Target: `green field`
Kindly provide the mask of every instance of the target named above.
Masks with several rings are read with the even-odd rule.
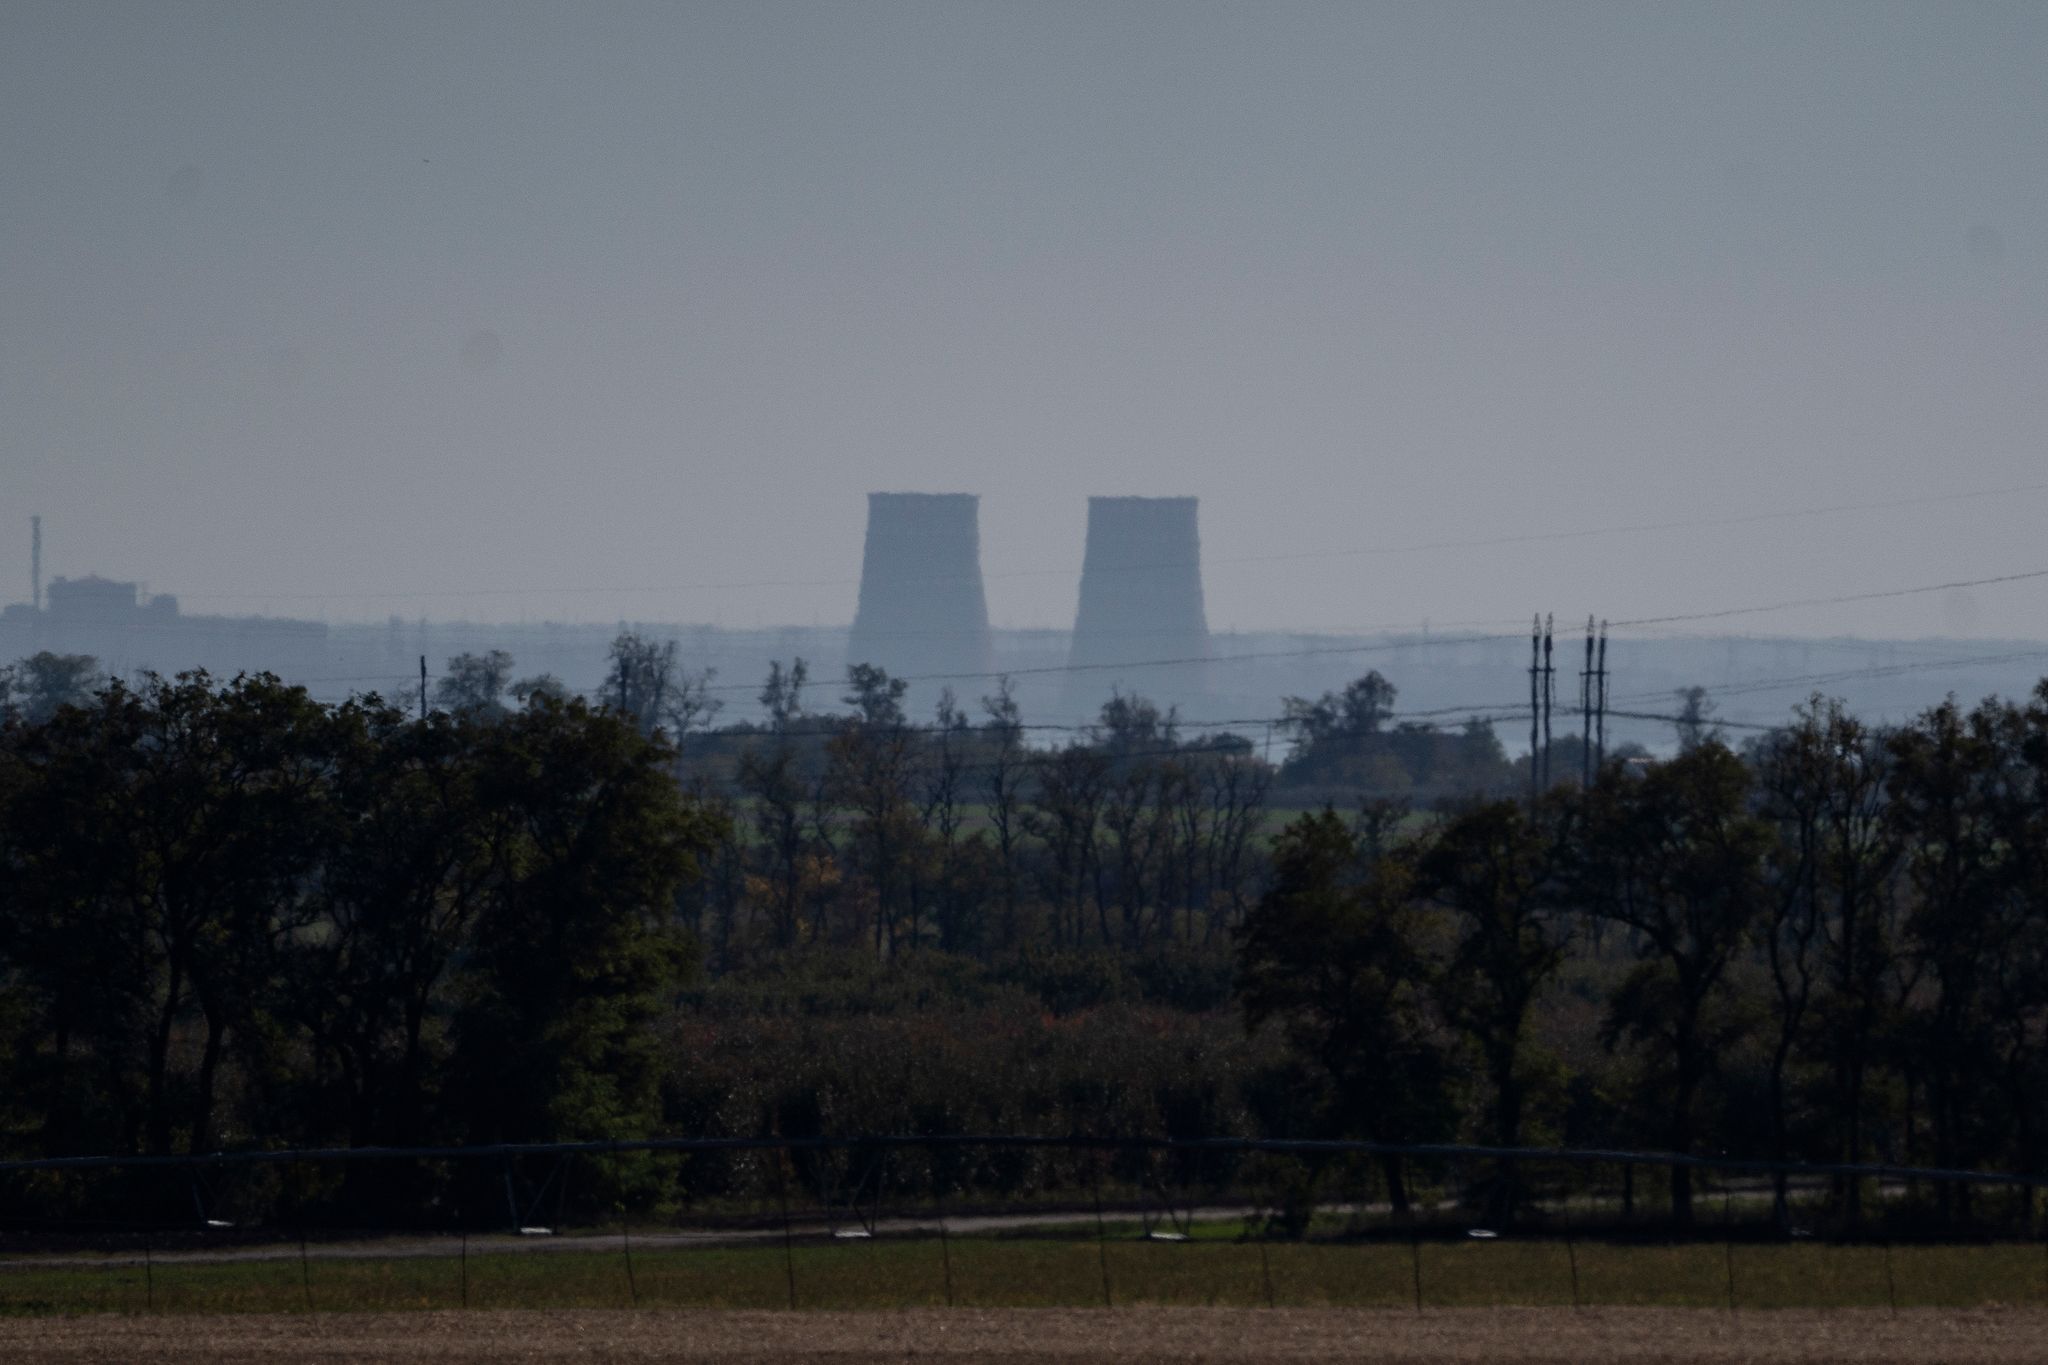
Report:
[[[267,1259],[208,1262],[83,1257],[0,1268],[0,1314],[281,1312],[469,1308],[600,1308],[619,1307],[788,1308],[801,1308],[868,1309],[922,1306],[1086,1306],[1147,1304],[1411,1307],[1419,1274],[1425,1307],[1567,1304],[1728,1307],[1732,1269],[1734,1302],[1741,1308],[2032,1305],[2048,1304],[2048,1250],[2039,1245],[1839,1246],[1810,1243],[1645,1245],[1592,1241],[1266,1243],[1205,1237],[1175,1244],[1114,1235],[1109,1239],[1035,1237],[896,1237],[848,1243],[651,1250],[620,1251],[536,1251],[380,1257],[280,1254]]]

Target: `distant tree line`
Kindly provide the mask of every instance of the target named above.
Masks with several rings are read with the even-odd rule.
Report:
[[[1537,802],[1475,801],[1381,846],[1330,812],[1299,818],[1275,840],[1270,887],[1241,930],[1243,1005],[1251,1021],[1276,1020],[1321,1072],[1331,1128],[1391,1140],[1445,1140],[1461,1135],[1509,1146],[1542,1139],[1851,1163],[1879,1159],[1956,1168],[2042,1170],[2048,1133],[2048,682],[2026,702],[1946,703],[1893,730],[1872,729],[1820,697],[1740,753],[1702,736],[1666,762],[1607,765],[1589,790],[1558,789]],[[1589,1039],[1557,1024],[1583,1006],[1599,1047],[1622,1067],[1574,1066],[1566,1053]],[[1671,1192],[1674,1216],[1691,1217],[1691,1182],[1678,1171]],[[1601,1097],[1585,1085],[1603,1070],[1613,1090]],[[1965,1191],[1941,1187],[1944,1214]]]
[[[867,664],[849,669],[833,709],[814,709],[802,660],[771,667],[756,720],[718,726],[711,678],[628,633],[597,696],[584,699],[496,654],[452,659],[426,717],[372,697],[326,706],[271,678],[103,681],[84,663],[26,661],[8,673],[0,777],[0,1145],[12,1153],[204,1150],[218,1145],[489,1141],[645,1133],[1148,1129],[1590,1145],[2040,1169],[2048,1116],[2048,696],[1939,707],[1893,729],[1870,728],[1821,697],[1738,751],[1715,734],[1697,697],[1675,757],[1610,757],[1588,788],[1562,784],[1531,804],[1488,728],[1393,725],[1393,686],[1371,673],[1340,693],[1287,702],[1288,757],[1275,767],[1247,736],[1198,732],[1144,697],[1114,696],[1090,729],[1045,744],[1003,684],[968,709],[947,694],[928,724],[906,716],[904,683]],[[1344,794],[1281,825],[1276,790]]]
[[[689,975],[695,948],[672,914],[677,893],[714,839],[714,816],[679,793],[666,745],[600,708],[546,696],[489,721],[439,711],[423,720],[371,698],[326,707],[267,676],[222,684],[197,675],[107,686],[35,724],[10,724],[0,751],[0,1127],[12,1152],[165,1152],[294,1139],[362,1144],[606,1134],[647,1128],[659,1104],[654,1028]]]

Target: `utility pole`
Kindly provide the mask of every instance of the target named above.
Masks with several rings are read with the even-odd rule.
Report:
[[[1596,689],[1596,762],[1604,765],[1605,743],[1605,718],[1608,697],[1606,661],[1608,624],[1604,619],[1600,622],[1596,668],[1594,674]]]
[[[32,606],[39,613],[42,608],[42,573],[41,569],[42,547],[42,535],[41,518],[39,514],[31,516],[32,530]]]
[[[1542,618],[1538,613],[1532,620],[1532,654],[1529,669],[1531,702],[1530,767],[1530,801],[1533,810],[1541,791],[1539,766],[1540,760],[1541,689],[1541,638]]]
[[[1543,786],[1547,790],[1552,780],[1552,717],[1555,695],[1553,655],[1553,635],[1554,615],[1546,615],[1543,627],[1543,693],[1542,702],[1543,770]]]
[[[1581,675],[1582,747],[1582,790],[1589,790],[1592,784],[1593,765],[1593,674],[1595,659],[1595,619],[1589,614],[1586,629],[1585,660]]]
[[[419,708],[420,720],[424,723],[427,717],[427,680],[428,676],[426,655],[422,654],[419,658]]]

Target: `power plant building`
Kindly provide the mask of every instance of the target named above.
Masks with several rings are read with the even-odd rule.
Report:
[[[848,645],[848,662],[878,664],[895,676],[927,680],[913,689],[919,698],[934,695],[950,676],[984,674],[990,667],[989,623],[979,558],[978,497],[971,494],[888,493],[870,493],[859,602]],[[967,697],[982,679],[959,676],[950,685]]]
[[[1209,643],[1201,575],[1197,499],[1192,497],[1093,497],[1089,500],[1085,554],[1070,655],[1074,672],[1068,694],[1070,705],[1088,707],[1118,688],[1144,691],[1163,704],[1192,699],[1207,683],[1200,661],[1208,657]]]
[[[0,612],[0,663],[41,651],[91,655],[104,673],[123,677],[145,668],[167,675],[202,668],[223,679],[242,672],[275,672],[288,680],[330,673],[328,625],[316,620],[183,614],[174,595],[144,593],[138,583],[89,575],[35,584],[44,605],[14,604]]]

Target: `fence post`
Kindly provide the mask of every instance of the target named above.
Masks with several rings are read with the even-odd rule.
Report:
[[[1732,1190],[1724,1189],[1724,1247],[1727,1305],[1731,1314],[1737,1310],[1737,1301],[1734,1256],[1734,1230],[1732,1222]]]
[[[1094,1207],[1098,1231],[1098,1255],[1105,1308],[1113,1306],[1113,1301],[1109,1263],[1107,1258],[1106,1233],[1100,1187],[1100,1162],[1091,1160],[1091,1169]]]
[[[926,1150],[928,1163],[931,1171],[935,1209],[941,1246],[943,1281],[946,1307],[955,1307],[955,1300],[948,1231],[941,1165],[938,1147],[928,1146]]]
[[[1883,1255],[1886,1281],[1888,1310],[1891,1316],[1895,1317],[1898,1309],[1894,1276],[1891,1238],[1887,1236],[1883,1242]]]
[[[469,1309],[469,1280],[467,1266],[468,1239],[466,1226],[461,1230],[460,1251],[460,1305],[463,1310]]]
[[[793,1252],[793,1234],[790,1217],[787,1187],[787,1175],[783,1168],[783,1160],[786,1154],[782,1148],[773,1148],[784,1236],[785,1264],[789,1307],[793,1312],[797,1307],[797,1296]]]
[[[146,1312],[154,1315],[155,1309],[153,1282],[153,1241],[148,1224],[144,1222],[143,1231],[145,1262]]]
[[[629,1289],[629,1306],[636,1309],[638,1305],[637,1286],[630,1239],[630,1214],[622,1212],[622,1246]]]
[[[1565,1240],[1570,1271],[1572,1305],[1576,1313],[1582,1309],[1579,1274],[1574,1239],[1568,1231]]]
[[[1411,1223],[1411,1261],[1414,1307],[1417,1314],[1423,1313],[1423,1283],[1420,1251],[1421,1241],[1419,1228]]]
[[[306,1184],[303,1167],[300,1163],[292,1163],[291,1172],[298,1196],[296,1214],[298,1245],[302,1276],[302,1283],[307,1311],[314,1312],[315,1308],[310,1273],[305,1225],[305,1190]]]

